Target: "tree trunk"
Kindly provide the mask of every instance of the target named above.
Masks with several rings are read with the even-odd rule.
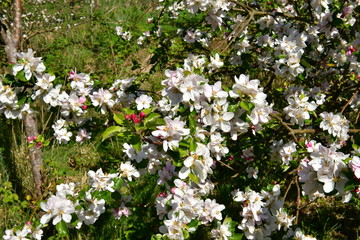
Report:
[[[36,145],[30,148],[29,147],[28,153],[31,165],[32,165],[32,169],[33,175],[34,180],[35,194],[37,198],[40,198],[42,194],[42,178],[43,180],[42,171],[42,152],[40,148],[39,149]],[[37,120],[34,114],[26,114],[24,119],[24,123],[26,134],[28,137],[37,136],[39,135],[38,130]]]
[[[12,26],[5,22],[1,22],[1,30],[0,32],[5,44],[5,50],[7,57],[9,63],[16,63],[16,58],[15,53],[19,50],[21,39],[21,27],[22,5],[21,0],[14,0],[14,17]],[[29,159],[32,166],[33,177],[34,179],[35,194],[37,198],[40,198],[42,194],[41,188],[42,186],[42,174],[41,170],[42,166],[42,154],[41,150],[35,146],[29,149]],[[38,130],[37,119],[34,115],[27,114],[24,119],[24,124],[27,137],[39,136]]]

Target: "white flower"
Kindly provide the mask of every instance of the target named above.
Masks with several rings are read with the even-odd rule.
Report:
[[[100,106],[101,108],[101,113],[105,115],[106,107],[112,108],[114,106],[115,102],[112,98],[114,96],[107,90],[105,90],[102,88],[95,92],[91,95],[90,96],[92,103],[95,107]]]
[[[36,58],[34,57],[34,53],[32,49],[28,49],[28,52],[24,53],[25,52],[17,53],[16,52],[16,56],[19,60],[13,67],[13,74],[15,77],[19,71],[24,70],[25,76],[26,79],[29,80],[33,74],[39,75],[46,70],[45,66],[42,61],[40,57]]]
[[[249,117],[249,118],[253,124],[254,125],[267,123],[269,120],[269,115],[272,111],[272,109],[270,106],[258,107],[256,106],[252,111],[250,116]]]
[[[46,203],[42,202],[40,204],[41,209],[45,211],[47,213],[42,216],[40,220],[41,224],[45,224],[49,222],[51,218],[53,218],[52,222],[54,226],[62,220],[69,224],[72,218],[71,214],[75,212],[75,208],[73,203],[69,200],[65,198],[58,196],[52,195],[48,200]]]
[[[80,143],[86,140],[89,140],[91,138],[91,134],[87,133],[88,132],[84,129],[79,129],[78,134],[76,137],[76,142],[80,142]]]
[[[360,179],[360,158],[356,156],[354,156],[349,163],[350,168],[351,168],[355,175],[357,179]]]
[[[292,221],[296,218],[294,217],[289,217],[287,213],[283,211],[283,208],[280,208],[280,209],[276,211],[276,215],[277,219],[276,221],[278,230],[280,230],[281,227],[284,227],[284,230],[287,230],[291,225],[292,227]]]
[[[215,55],[213,58],[211,55],[210,59],[211,63],[207,66],[212,69],[217,69],[223,66],[224,64],[221,60],[219,54],[215,54]]]
[[[90,179],[89,181],[91,186],[93,189],[101,191],[102,190],[113,192],[115,191],[113,188],[114,185],[113,178],[118,176],[118,174],[104,174],[101,168],[95,172],[91,170],[88,173],[88,175]]]
[[[228,240],[231,236],[232,234],[229,229],[230,225],[229,223],[224,223],[222,224],[218,224],[217,229],[213,229],[211,232],[211,236],[217,240]]]
[[[258,169],[251,167],[247,167],[246,170],[247,174],[248,173],[247,177],[250,178],[258,179],[256,178],[258,178],[257,173],[258,173]]]
[[[135,100],[135,102],[137,105],[137,110],[147,109],[150,108],[150,104],[151,104],[153,100],[152,97],[142,94],[144,95],[142,95]]]
[[[70,141],[70,137],[73,135],[72,132],[67,132],[69,131],[65,128],[60,128],[62,129],[53,129],[55,130],[54,135],[56,139],[57,139],[59,143],[66,143]]]
[[[166,125],[164,126],[160,126],[157,128],[159,129],[152,132],[152,135],[159,138],[163,140],[163,145],[164,151],[166,151],[170,148],[172,151],[174,147],[178,147],[179,143],[183,136],[190,134],[190,130],[185,128],[184,129],[185,123],[186,122],[181,121],[179,116],[173,120],[168,117],[163,118],[165,119]]]
[[[134,166],[128,161],[125,163],[121,163],[120,168],[120,175],[123,177],[128,177],[126,178],[130,181],[132,181],[132,177],[138,178],[139,176],[140,178],[140,174]]]
[[[208,99],[209,100],[212,98],[225,98],[229,95],[228,94],[227,92],[222,90],[221,83],[221,81],[219,81],[214,84],[215,85],[210,85],[206,83],[206,84],[203,85],[204,91],[203,89],[204,94]]]
[[[347,133],[348,133],[349,127],[349,121],[344,117],[340,114],[333,114],[332,112],[328,113],[329,112],[324,112],[320,114],[320,116],[323,120],[320,124],[320,128],[324,129],[322,130],[327,130],[330,134],[336,137],[338,137],[344,140],[345,140],[349,137]]]
[[[208,173],[212,174],[212,170],[211,167],[213,163],[213,159],[210,156],[210,152],[208,148],[204,145],[199,143],[198,142],[197,147],[195,152],[191,152],[191,155],[184,160],[184,165],[181,169],[179,173],[180,180],[181,179],[183,179],[187,178],[191,171],[195,176],[197,176],[201,182],[204,182],[207,177]]]

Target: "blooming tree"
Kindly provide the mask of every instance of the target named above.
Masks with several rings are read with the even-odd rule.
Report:
[[[188,46],[192,51],[175,68],[165,70],[162,90],[155,94],[136,88],[135,78],[117,79],[109,89],[95,87],[89,75],[72,71],[69,76],[70,86],[53,85],[54,77],[46,72],[40,58],[35,58],[32,50],[17,54],[16,64],[12,67],[13,73],[0,84],[0,111],[9,119],[21,118],[33,110],[30,104],[35,101],[60,110],[61,116],[53,125],[54,135],[58,143],[68,143],[73,137],[79,142],[92,138],[86,129],[85,113],[92,107],[102,114],[111,113],[112,125],[103,132],[103,140],[113,137],[118,139],[123,156],[118,166],[108,175],[101,170],[88,172],[89,184],[85,189],[76,189],[76,183],[57,185],[57,192],[39,205],[44,212],[37,227],[27,223],[24,228],[7,230],[3,239],[14,239],[18,237],[41,239],[41,228],[50,222],[65,236],[68,228],[80,229],[84,225],[93,225],[109,206],[115,219],[131,215],[131,197],[124,191],[141,177],[153,175],[160,190],[154,194],[154,204],[160,224],[159,231],[152,239],[186,239],[202,227],[209,228],[211,237],[217,239],[270,239],[275,236],[287,239],[315,239],[299,230],[300,211],[308,202],[332,196],[345,203],[352,201],[359,203],[359,132],[358,113],[353,110],[359,108],[360,35],[357,23],[360,1],[307,1],[302,4],[284,0],[270,2],[260,1],[256,2],[221,0],[198,1],[185,0],[181,1],[161,1],[158,10],[168,16],[159,16],[156,25],[171,20],[176,25],[184,18],[195,18],[195,22],[177,30],[174,38],[167,41],[169,45],[161,46],[153,57],[166,59],[166,53],[160,48],[178,44]],[[144,36],[162,41],[170,35],[158,30],[162,27],[154,25],[153,30],[141,36],[140,43],[145,44]],[[23,94],[22,81],[31,84],[23,102],[18,98]],[[118,27],[117,34],[130,41],[131,34]],[[215,194],[224,185],[228,186],[222,197]],[[77,136],[70,130],[78,131]]]

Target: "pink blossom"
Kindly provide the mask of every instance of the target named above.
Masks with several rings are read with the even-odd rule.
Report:
[[[78,103],[82,104],[86,102],[86,97],[85,96],[81,96],[80,98],[79,96]]]

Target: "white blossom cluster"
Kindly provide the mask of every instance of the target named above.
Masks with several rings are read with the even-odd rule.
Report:
[[[5,235],[3,235],[3,239],[6,240],[11,240],[26,239],[30,239],[41,240],[43,235],[43,230],[41,229],[42,225],[41,224],[35,228],[31,223],[32,222],[27,222],[20,231],[20,229],[17,230],[11,229],[5,231]]]
[[[246,190],[245,192],[237,190],[233,191],[233,195],[234,201],[243,203],[242,211],[240,214],[243,218],[238,226],[244,233],[247,239],[270,239],[269,237],[271,233],[282,228],[285,230],[289,229],[295,217],[290,216],[283,210],[283,201],[280,197],[280,185],[275,185],[270,193],[264,190],[259,193],[250,189]]]
[[[24,114],[32,113],[33,111],[28,103],[25,102],[20,104],[17,95],[24,89],[21,87],[13,87],[9,85],[4,85],[0,79],[0,113],[4,113],[5,117],[11,119],[22,119]],[[28,81],[33,76],[44,81],[48,81],[49,83],[53,80],[51,76],[47,74],[43,77],[42,75],[46,68],[43,63],[41,57],[34,57],[34,53],[32,49],[28,49],[26,53],[23,52],[14,54],[18,60],[12,68],[14,77],[21,71],[23,71],[23,77]]]
[[[343,197],[343,202],[348,202],[351,198],[351,193],[344,190],[345,183],[349,180],[348,179],[343,172],[349,169],[344,160],[350,156],[336,150],[335,146],[328,148],[314,141],[307,143],[308,152],[310,153],[310,158],[306,158],[302,159],[300,164],[301,168],[298,172],[299,177],[299,181],[303,183],[302,187],[304,195],[308,195],[310,199],[313,199],[336,190],[339,196]]]
[[[46,69],[40,57],[34,57],[34,53],[32,49],[28,49],[26,53],[22,52],[16,54],[18,61],[13,67],[13,75],[18,79],[17,75],[22,71],[26,80],[30,80],[35,77],[35,83],[30,92],[26,92],[33,101],[39,100],[48,105],[48,108],[55,107],[59,107],[63,118],[53,125],[54,135],[59,143],[67,143],[74,134],[68,130],[71,122],[80,127],[85,121],[84,116],[86,113],[90,100],[93,107],[99,108],[102,115],[117,103],[127,105],[134,100],[135,95],[125,93],[128,87],[132,85],[134,78],[120,80],[116,80],[113,85],[109,90],[101,88],[97,90],[93,88],[93,82],[88,74],[82,73],[77,73],[76,70],[70,72],[70,91],[66,91],[64,86],[59,84],[54,87],[55,76],[44,72]],[[12,87],[0,81],[0,113],[4,114],[6,118],[13,119],[22,119],[25,114],[30,114],[34,112],[30,107],[30,104],[26,102],[20,104],[18,95],[23,91],[23,87]],[[78,131],[76,138],[76,142],[82,142],[91,138],[89,133],[83,128]],[[141,101],[143,107],[148,107],[151,102],[147,99]],[[139,95],[139,99],[144,98]]]
[[[333,112],[327,113],[329,112],[324,112],[320,114],[321,119],[322,117],[322,121],[320,124],[320,128],[324,130],[328,131],[328,133],[335,137],[337,137],[342,140],[347,140],[349,137],[348,133],[349,127],[349,121],[343,116],[339,113],[337,114],[331,113]]]
[[[296,146],[297,146],[295,142],[291,141],[287,143],[284,144],[282,139],[278,141],[276,140],[274,141],[271,147],[271,156],[273,160],[277,160],[281,161],[282,165],[289,165],[289,163],[292,159],[293,161],[293,154],[297,152]]]
[[[193,232],[197,229],[186,226],[195,219],[201,222],[201,224],[206,224],[216,220],[219,221],[223,219],[221,211],[225,209],[224,205],[218,203],[214,200],[208,199],[202,201],[199,189],[192,187],[179,179],[174,180],[175,187],[170,192],[162,194],[156,198],[156,209],[160,219],[167,218],[164,222],[164,225],[160,227],[160,232],[171,239],[184,239],[183,231]]]
[[[45,213],[40,220],[40,225],[35,228],[32,226],[30,222],[26,223],[22,230],[17,230],[11,229],[5,231],[4,240],[29,239],[34,239],[38,240],[42,239],[43,232],[41,228],[46,224],[52,220],[52,224],[55,225],[62,221],[69,224],[76,214],[78,220],[75,228],[80,229],[83,223],[90,225],[94,224],[101,214],[105,212],[105,199],[99,199],[93,196],[94,191],[106,191],[115,192],[114,188],[113,190],[114,182],[111,180],[119,175],[117,174],[104,174],[101,168],[95,172],[91,171],[88,172],[90,188],[89,190],[85,192],[85,197],[82,199],[77,199],[79,196],[77,191],[75,189],[77,185],[73,183],[56,185],[56,194],[49,197],[46,202],[41,202],[40,207]],[[124,205],[123,203],[127,202],[131,199],[126,198],[121,205],[119,209],[116,210],[117,216],[126,215],[127,217],[130,213]],[[121,209],[123,212],[119,213]]]
[[[132,35],[129,31],[125,31],[124,32],[123,27],[119,26],[116,26],[115,31],[116,29],[116,34],[125,40],[129,41],[130,39],[131,41]]]
[[[304,52],[303,48],[307,47],[306,43],[307,37],[305,33],[299,33],[296,31],[290,31],[288,36],[285,35],[275,43],[275,56],[279,56],[277,57],[281,59],[275,60],[275,65],[273,66],[275,70],[275,74],[292,79],[293,79],[298,75],[304,72],[304,68],[301,66],[300,61],[302,56]]]
[[[319,87],[312,88],[310,91],[306,91],[303,87],[297,86],[290,86],[285,93],[287,102],[290,104],[283,109],[287,119],[290,119],[291,124],[296,124],[300,126],[304,126],[306,120],[310,120],[310,113],[316,110],[317,107],[325,102],[326,95],[322,93]]]
[[[33,111],[28,103],[24,103],[20,105],[19,104],[18,94],[21,90],[21,88],[20,87],[12,88],[8,85],[3,85],[0,79],[0,113],[4,114],[6,118],[11,119],[22,119],[25,114],[29,114],[33,112]]]
[[[184,41],[188,43],[193,43],[198,42],[204,46],[205,47],[209,47],[210,43],[209,39],[211,36],[212,35],[205,32],[203,32],[197,29],[190,29],[186,30],[186,34],[183,29],[179,29],[178,32],[180,35],[184,35],[183,38]]]

